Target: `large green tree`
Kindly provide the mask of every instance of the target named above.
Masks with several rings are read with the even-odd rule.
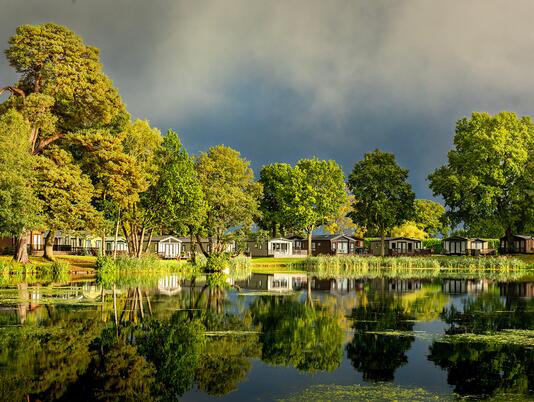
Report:
[[[170,129],[162,142],[162,146],[156,154],[156,166],[158,170],[158,176],[157,180],[142,197],[142,204],[145,209],[145,214],[152,223],[171,230],[178,234],[189,234],[192,238],[206,217],[207,205],[199,178],[195,168],[193,160],[188,154],[175,132]]]
[[[287,192],[287,188],[290,184],[290,180],[292,172],[292,167],[286,163],[274,163],[261,168],[259,180],[263,187],[263,195],[260,201],[260,205],[261,219],[257,222],[261,228],[270,232],[273,237],[277,237],[280,234],[284,235],[287,224],[287,219],[284,213],[284,198]]]
[[[198,175],[207,204],[207,213],[201,228],[203,234],[207,235],[211,240],[211,252],[220,253],[224,251],[225,240],[230,229],[242,227],[250,227],[259,214],[259,201],[262,191],[261,184],[254,181],[254,175],[252,170],[249,166],[250,162],[241,157],[238,151],[223,145],[218,145],[199,155],[195,164]],[[203,250],[204,254],[209,255],[208,250]]]
[[[345,191],[344,175],[342,170],[334,160],[320,160],[315,158],[300,160],[292,171],[290,182],[286,189],[283,208],[285,216],[293,230],[305,232],[307,236],[307,249],[308,255],[312,254],[312,235],[314,230],[320,226],[331,222],[333,217],[347,200],[347,195]]]
[[[439,234],[447,235],[448,229],[445,217],[445,209],[443,205],[433,200],[420,199],[416,199],[414,203],[415,212],[414,219],[417,226],[431,236],[435,236]]]
[[[27,258],[27,250],[26,246],[27,232],[38,225],[40,220],[40,203],[33,190],[33,178],[32,170],[36,162],[35,157],[28,152],[30,145],[28,139],[29,125],[21,114],[12,109],[0,116],[0,234],[6,236],[14,236],[24,243],[18,250],[21,254],[17,259],[26,262]]]
[[[92,204],[93,186],[88,176],[83,174],[79,166],[74,163],[70,154],[62,149],[53,146],[45,150],[42,155],[37,156],[36,178],[42,185],[36,188],[37,195],[42,202],[43,207],[42,211],[44,224],[48,231],[45,240],[45,258],[53,260],[53,247],[56,229],[68,230],[79,230],[97,226],[100,216]]]
[[[500,226],[500,231],[509,237],[515,232],[522,232],[532,226],[533,208],[532,198],[528,191],[528,176],[532,177],[532,150],[534,146],[534,127],[529,117],[518,117],[512,112],[502,112],[492,116],[487,113],[473,113],[470,119],[464,118],[457,122],[454,140],[454,149],[448,153],[448,163],[429,175],[430,187],[435,195],[442,196],[448,209],[447,214],[455,225],[463,223],[466,229],[485,226]]]
[[[38,25],[25,25],[18,27],[15,34],[9,39],[9,46],[5,53],[10,65],[20,74],[18,82],[0,89],[0,93],[8,91],[12,94],[0,107],[0,114],[11,108],[18,109],[26,119],[30,127],[27,137],[29,143],[28,152],[33,155],[43,154],[53,143],[68,151],[76,137],[71,134],[94,129],[106,129],[113,133],[119,132],[129,119],[128,115],[118,93],[107,76],[102,71],[102,66],[99,61],[99,50],[84,43],[81,38],[67,28],[51,23]],[[17,259],[22,255],[20,249],[23,242],[22,237],[18,241]],[[48,182],[41,182],[36,186],[46,186]]]
[[[393,154],[378,150],[365,154],[364,159],[355,164],[354,168],[348,179],[348,186],[355,197],[354,210],[351,215],[355,223],[377,231],[381,238],[381,255],[384,256],[384,240],[386,232],[399,225],[413,216],[413,207],[415,196],[408,181],[408,170],[400,167],[396,162]]]

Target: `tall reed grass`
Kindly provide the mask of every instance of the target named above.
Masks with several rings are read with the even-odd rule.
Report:
[[[526,264],[519,259],[506,257],[486,257],[482,258],[470,257],[397,257],[319,256],[306,258],[301,261],[291,263],[292,268],[306,271],[320,277],[356,276],[363,277],[396,277],[403,278],[424,277],[428,278],[453,277],[500,279],[519,279],[529,272]]]

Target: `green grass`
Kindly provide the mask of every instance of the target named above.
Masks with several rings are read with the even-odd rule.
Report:
[[[256,258],[252,258],[252,263],[253,267],[258,266],[267,266],[278,265],[287,266],[290,264],[303,261],[304,258],[295,257],[289,258],[282,258],[262,257],[258,257]]]

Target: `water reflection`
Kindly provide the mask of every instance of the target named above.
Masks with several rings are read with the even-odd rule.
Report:
[[[249,400],[242,390],[247,381],[276,381],[254,372],[270,367],[298,377],[301,388],[314,382],[314,376],[329,373],[328,381],[351,378],[353,382],[391,381],[403,385],[430,387],[467,396],[485,396],[505,393],[532,396],[534,381],[534,347],[482,341],[452,341],[441,339],[443,335],[500,333],[505,329],[534,329],[534,282],[496,282],[484,279],[374,278],[317,278],[296,274],[252,275],[244,280],[233,280],[222,274],[183,277],[173,275],[141,280],[123,278],[120,284],[101,286],[95,282],[75,283],[54,287],[21,283],[0,289],[0,394],[4,400],[175,400],[185,395],[187,399],[217,397],[231,394],[233,399]],[[405,383],[401,371],[417,372],[427,369],[424,362],[443,370],[428,383]],[[295,391],[295,385],[288,379],[287,384],[273,383],[266,398],[278,398]],[[422,339],[416,335],[422,328],[435,338]],[[424,353],[421,359],[414,359],[414,353]]]

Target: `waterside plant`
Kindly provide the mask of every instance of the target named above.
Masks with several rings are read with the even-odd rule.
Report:
[[[430,278],[451,277],[479,279],[483,278],[490,279],[517,280],[530,274],[534,274],[534,270],[521,260],[508,257],[486,257],[482,258],[470,257],[367,257],[352,256],[348,257],[330,256],[307,257],[301,261],[291,263],[291,268],[308,272],[318,277],[358,276],[371,278],[376,277],[389,277],[406,278],[421,277]]]

